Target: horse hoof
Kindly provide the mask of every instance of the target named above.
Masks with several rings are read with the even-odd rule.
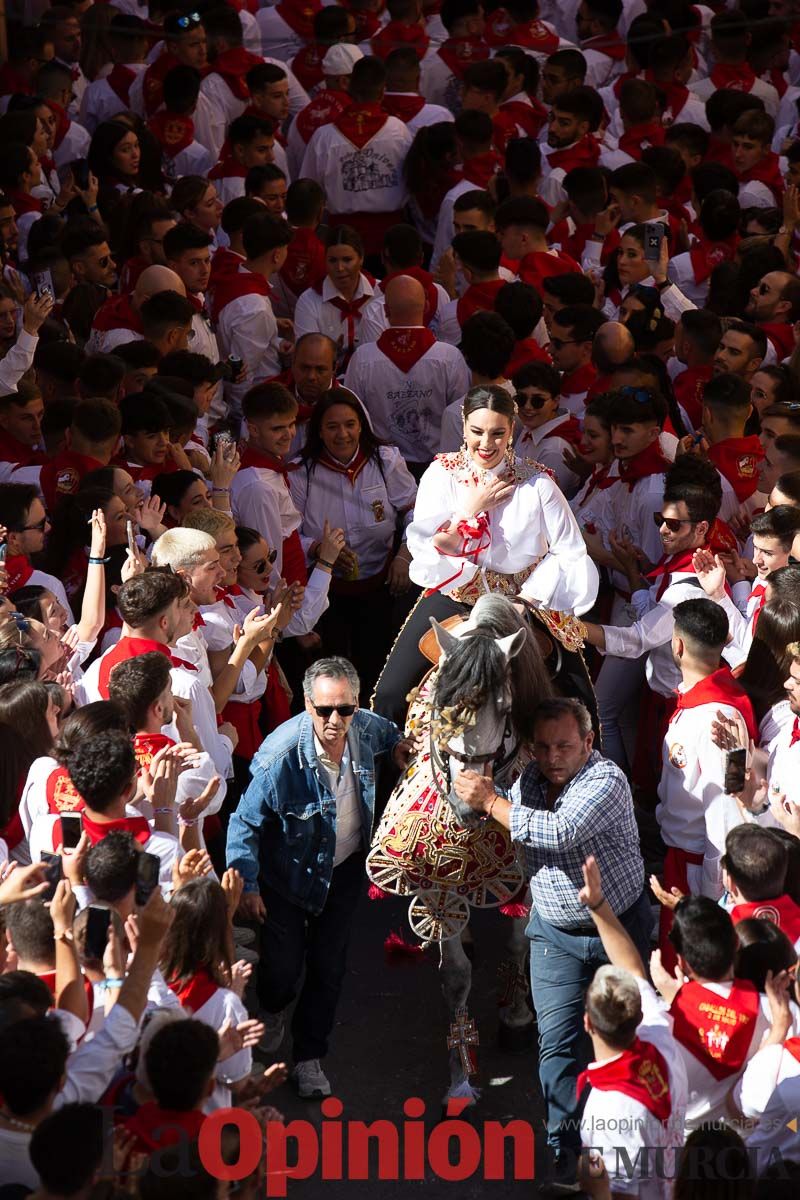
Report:
[[[522,1025],[511,1025],[501,1022],[498,1026],[498,1045],[501,1050],[512,1053],[521,1053],[530,1051],[535,1045],[537,1040],[536,1022],[532,1022]]]

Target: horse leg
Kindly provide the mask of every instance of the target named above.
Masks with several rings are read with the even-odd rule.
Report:
[[[440,942],[440,968],[442,988],[448,1012],[449,1024],[456,1022],[458,1014],[465,1011],[471,988],[472,970],[470,961],[464,950],[459,936]],[[450,1098],[465,1097],[474,1103],[479,1097],[479,1091],[470,1084],[468,1075],[465,1071],[459,1051],[457,1047],[449,1050],[450,1086],[443,1100],[445,1106]]]
[[[508,1050],[529,1050],[535,1041],[535,1024],[533,1014],[528,1004],[528,973],[526,963],[528,951],[528,939],[525,932],[528,921],[528,916],[507,918],[510,928],[510,934],[507,943],[507,956],[500,968],[502,974],[503,992],[499,1012],[498,1042],[502,1048]]]

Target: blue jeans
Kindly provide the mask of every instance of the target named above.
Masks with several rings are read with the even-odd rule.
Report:
[[[538,1023],[540,1083],[547,1108],[548,1143],[555,1152],[580,1150],[580,1137],[576,1085],[577,1075],[590,1061],[591,1044],[583,1028],[584,998],[597,967],[608,962],[599,937],[558,928],[543,920],[535,910],[525,932],[531,941],[530,964],[532,993]],[[643,894],[620,918],[646,965],[649,957],[653,919],[647,895]]]

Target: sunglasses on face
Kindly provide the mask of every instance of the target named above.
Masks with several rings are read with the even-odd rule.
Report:
[[[275,562],[277,557],[277,550],[273,549],[267,556],[259,560],[255,563],[253,568],[257,574],[263,573],[266,569],[268,565],[272,566]]]
[[[357,705],[353,704],[333,705],[315,705],[312,701],[312,706],[317,714],[324,719],[329,719],[335,711],[341,717],[349,717],[353,715],[357,709]]]
[[[655,525],[660,528],[664,524],[670,532],[677,533],[683,524],[691,525],[692,521],[673,518],[668,518],[658,511],[653,514]]]
[[[536,411],[540,410],[547,401],[549,397],[540,395],[527,395],[521,392],[517,392],[516,397],[517,404],[521,408],[530,407]]]

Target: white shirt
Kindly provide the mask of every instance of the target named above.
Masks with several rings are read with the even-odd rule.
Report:
[[[418,113],[405,124],[406,128],[413,137],[420,128],[433,124],[454,121],[454,116],[451,110],[438,104],[425,103]],[[387,93],[387,98],[392,95],[415,95],[419,93]]]
[[[17,391],[17,384],[22,375],[32,367],[34,355],[39,341],[38,334],[30,334],[25,329],[21,329],[18,334],[17,339],[0,361],[0,395],[8,395]]]
[[[109,84],[106,77],[96,79],[86,87],[81,101],[80,124],[92,135],[100,123],[110,120],[119,113],[127,111],[128,107]],[[124,64],[138,76],[148,70],[147,62]]]
[[[295,307],[294,324],[296,340],[310,332],[326,333],[340,348],[348,346],[348,317],[330,302],[336,297],[344,299],[330,278],[325,276],[320,293],[314,288],[308,288],[300,296]],[[354,301],[364,296],[373,297],[375,288],[362,273],[353,296]],[[360,344],[363,315],[368,305],[368,300],[360,311],[361,315],[354,318],[354,347]]]
[[[663,548],[658,529],[653,520],[653,513],[661,510],[664,490],[664,475],[652,474],[636,481],[631,490],[628,484],[621,480],[593,497],[593,522],[606,547],[610,547],[609,534],[615,532],[630,539],[634,545],[640,547],[649,561],[658,562],[662,556]],[[611,578],[616,588],[625,593],[628,589],[627,577],[616,571],[611,571]]]
[[[598,588],[598,569],[588,556],[579,528],[559,488],[545,473],[530,470],[530,464],[514,461],[520,480],[509,499],[489,513],[489,546],[470,559],[440,554],[433,542],[434,533],[463,511],[468,479],[480,477],[478,468],[460,454],[439,456],[425,472],[420,482],[413,520],[408,530],[408,544],[412,554],[411,580],[423,587],[440,589],[445,595],[473,580],[483,568],[511,576],[537,564],[518,592],[552,609],[579,615],[592,607]],[[503,463],[485,474],[496,476],[505,468]]]
[[[386,303],[384,290],[378,286],[375,291],[372,299],[365,305],[359,327],[359,344],[376,341],[382,332],[390,326],[386,314]],[[435,283],[438,298],[437,309],[428,327],[441,338],[441,321],[445,307],[450,303],[450,297],[441,284]]]
[[[231,484],[231,507],[237,523],[258,530],[271,549],[278,551],[273,574],[277,578],[281,574],[283,540],[300,527],[302,517],[294,505],[290,492],[280,473],[268,467],[241,467]]]
[[[549,421],[534,429],[523,429],[515,443],[515,450],[520,457],[526,456],[533,459],[552,470],[560,487],[569,500],[580,487],[580,479],[566,464],[563,457],[565,450],[572,449],[571,443],[565,439],[552,433],[568,419],[569,413],[564,408]]]
[[[779,1154],[783,1160],[797,1162],[800,1158],[800,1135],[797,1131],[797,1115],[800,1110],[800,1062],[781,1045],[772,1045],[759,1050],[749,1061],[740,1082],[739,1102],[745,1117],[757,1120],[757,1125],[746,1139],[748,1148],[764,1158],[761,1170],[771,1158]]]
[[[268,54],[281,61],[291,63],[295,56],[305,45],[305,41],[281,16],[275,7],[262,7],[255,15],[261,39],[261,49],[263,54]]]
[[[156,855],[160,861],[159,882],[162,888],[172,888],[172,870],[175,862],[183,855],[177,838],[168,833],[155,831],[151,826],[150,838],[141,846],[146,852]],[[32,823],[29,836],[29,843],[32,862],[39,862],[42,851],[53,852],[55,840],[60,841],[60,828],[53,829],[60,820],[59,816],[46,812],[35,817]],[[126,817],[138,817],[142,815],[136,807],[129,804],[126,808]]]
[[[336,808],[335,825],[336,833],[333,866],[338,866],[361,847],[363,841],[360,803],[353,770],[349,746],[347,744],[340,764],[335,763],[326,753],[315,733],[314,740],[319,766],[327,780],[330,791],[335,796]]]
[[[324,125],[313,133],[304,155],[299,177],[315,179],[325,190],[328,211],[333,214],[369,212],[376,213],[390,213],[401,210],[409,198],[402,168],[413,139],[403,123],[395,117],[388,117],[381,128],[360,150],[333,124]]]
[[[632,593],[631,602],[637,613],[637,618],[632,625],[625,627],[603,625],[606,654],[628,659],[638,658],[647,653],[646,676],[650,689],[669,699],[679,687],[681,680],[680,672],[675,665],[671,648],[671,639],[674,627],[673,608],[684,600],[702,598],[704,594],[694,574],[687,571],[670,573],[668,585],[658,601],[656,596],[662,581],[660,577],[649,589],[640,589]]]
[[[256,384],[280,373],[281,367],[278,326],[268,297],[256,293],[243,295],[227,303],[219,314],[217,324],[218,344],[225,358],[235,355],[241,358],[247,370],[247,378],[243,383],[229,386],[228,398],[235,406],[247,391]],[[244,275],[246,268],[240,266],[239,273]]]
[[[433,458],[439,448],[439,435],[443,413],[448,405],[466,393],[470,383],[470,372],[460,351],[446,343],[436,341],[406,373],[382,352],[377,341],[358,348],[349,363],[345,377],[345,386],[361,398],[369,414],[373,428],[378,437],[397,446],[407,461],[426,462]]]

